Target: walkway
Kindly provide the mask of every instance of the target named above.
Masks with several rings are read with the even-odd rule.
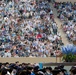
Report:
[[[65,46],[66,45],[70,43],[66,37],[66,35],[63,31],[61,27],[62,22],[57,18],[57,12],[55,8],[53,7],[52,3],[50,3],[51,7],[53,10],[54,15],[56,23],[57,23],[58,27],[58,31],[59,31],[62,38],[62,40]]]

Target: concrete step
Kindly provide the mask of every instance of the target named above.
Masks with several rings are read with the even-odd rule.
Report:
[[[58,27],[58,31],[59,31],[62,38],[62,40],[65,46],[66,45],[72,43],[70,42],[69,42],[66,36],[66,35],[62,29],[61,24],[62,26],[62,21],[59,21],[61,20],[57,18],[58,14],[57,15],[57,10],[54,8],[52,3],[50,3],[50,5],[53,10],[55,21],[56,22]]]

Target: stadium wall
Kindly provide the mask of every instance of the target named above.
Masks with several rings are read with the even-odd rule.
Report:
[[[72,3],[76,2],[76,0],[54,0],[57,2],[72,2]]]
[[[20,57],[16,58],[12,57],[10,58],[6,57],[8,58],[0,58],[0,62],[5,63],[6,62],[13,63],[17,61],[19,61],[19,63],[24,63],[22,62],[27,63],[41,63],[39,62],[44,63],[57,63],[61,62],[60,57],[57,57],[57,60],[56,57],[48,57],[44,58],[40,57]]]

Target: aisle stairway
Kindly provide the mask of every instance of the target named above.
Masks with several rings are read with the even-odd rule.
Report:
[[[72,42],[69,42],[67,38],[66,39],[66,35],[63,31],[61,26],[62,22],[63,21],[60,21],[57,17],[57,10],[54,8],[52,3],[50,3],[50,5],[53,10],[55,20],[58,26],[58,31],[59,31],[62,38],[62,40],[64,44],[65,45],[69,44],[70,43]]]

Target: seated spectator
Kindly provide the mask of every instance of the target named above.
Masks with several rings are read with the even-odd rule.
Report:
[[[1,17],[0,33],[1,37],[0,35],[0,41],[3,43],[0,43],[1,48],[5,49],[3,50],[3,53],[1,50],[1,54],[4,54],[0,56],[3,57],[47,57],[51,56],[51,52],[52,54],[54,49],[55,51],[58,46],[56,45],[61,45],[61,42],[59,41],[62,41],[61,36],[59,34],[57,25],[55,21],[54,20],[53,10],[51,8],[48,1],[44,0],[46,1],[41,1],[37,2],[34,0],[29,0],[31,1],[25,0],[27,1],[21,1],[21,0],[16,2],[15,0],[15,2],[10,0],[6,4],[6,1],[0,1],[2,2],[1,5],[0,14],[1,14],[0,18]],[[6,48],[8,48],[8,52],[6,49]]]

